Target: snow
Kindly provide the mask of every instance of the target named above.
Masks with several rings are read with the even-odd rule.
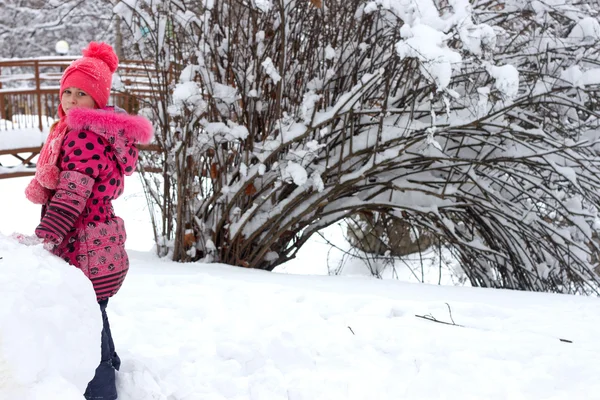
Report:
[[[307,171],[299,164],[291,161],[287,163],[282,176],[284,180],[288,179],[294,182],[297,186],[301,186],[305,184],[308,179]]]
[[[203,120],[204,125],[204,129],[207,134],[212,137],[216,135],[221,134],[225,137],[226,140],[235,140],[237,139],[242,140],[247,138],[249,134],[248,130],[245,126],[236,124],[229,120],[227,124],[220,122],[213,122],[209,123]],[[211,139],[208,143],[214,143]]]
[[[273,5],[271,0],[253,0],[252,2],[254,6],[263,12],[268,12],[272,9]]]
[[[321,95],[316,94],[312,90],[307,92],[303,96],[303,102],[300,108],[302,117],[305,124],[309,125],[313,116],[315,105],[321,98]]]
[[[445,34],[425,24],[418,24],[412,27],[406,24],[401,27],[402,40],[396,46],[396,50],[400,59],[409,58],[417,58],[420,62],[420,67],[425,77],[437,85],[439,90],[443,90],[449,85],[452,74],[453,65],[460,63],[462,60],[461,55],[444,45],[447,38]]]
[[[334,48],[330,45],[326,45],[328,46],[325,49],[325,56],[327,60],[333,60],[336,56],[336,52]]]
[[[65,399],[78,399],[93,376],[98,362],[98,344],[102,327],[101,316],[90,281],[78,270],[71,267],[58,258],[50,255],[40,244],[30,247],[21,244],[16,240],[0,234],[0,399],[38,399],[49,393],[63,393]]]
[[[199,68],[197,65],[189,64],[182,71],[180,75],[179,80],[181,82],[187,82],[192,81],[195,75],[199,70]]]
[[[122,289],[109,303],[108,312],[116,344],[123,363],[117,375],[120,400],[249,399],[289,400],[338,399],[541,399],[589,398],[600,390],[598,355],[600,351],[600,302],[597,298],[420,284],[368,278],[356,263],[347,264],[344,276],[297,275],[292,273],[327,274],[329,247],[321,240],[311,240],[296,259],[279,268],[279,274],[214,264],[179,264],[159,259],[151,252],[152,238],[140,184],[134,177],[130,179],[124,196],[114,203],[117,213],[126,216],[131,269]],[[34,399],[43,393],[50,399],[81,399],[82,384],[92,375],[96,361],[90,351],[100,351],[92,333],[100,330],[100,315],[89,284],[79,272],[37,246],[27,247],[6,236],[15,231],[30,233],[37,223],[39,209],[19,196],[29,178],[0,180],[0,191],[14,195],[0,197],[0,347],[0,400]],[[324,232],[329,241],[340,237],[339,227],[333,226]],[[422,317],[435,319],[459,326],[437,323]]]
[[[583,73],[580,68],[580,67],[576,65],[572,65],[561,72],[561,79],[562,79],[574,87],[582,87],[582,82]]]
[[[496,34],[492,27],[486,24],[475,25],[469,20],[459,26],[459,32],[463,45],[472,53],[476,55],[482,55],[484,49],[494,50],[496,45]]]
[[[225,85],[219,83],[213,82],[213,97],[222,101],[228,105],[233,104],[238,98],[237,90],[231,86]]]
[[[206,111],[207,105],[197,83],[191,80],[197,70],[197,66],[188,65],[180,75],[180,83],[177,83],[173,91],[173,104],[169,105],[168,112],[173,116],[182,114],[185,108],[193,112],[197,116],[201,116]]]
[[[519,72],[514,66],[509,64],[501,66],[495,66],[488,63],[483,63],[490,75],[495,81],[494,85],[503,95],[508,100],[512,100],[518,95],[519,83]]]
[[[271,58],[267,57],[261,64],[264,69],[265,69],[265,73],[270,77],[274,84],[277,84],[281,78],[280,74],[278,73],[277,69],[273,63]]]
[[[585,87],[587,85],[596,85],[600,83],[600,68],[593,68],[583,71],[581,69],[578,65],[574,65],[562,71],[561,75],[561,79],[567,82],[574,87],[581,88]]]
[[[45,141],[49,131],[49,127],[52,123],[53,119],[44,117],[42,121],[44,125],[42,132],[37,128],[38,122],[37,117],[22,115],[13,115],[12,121],[0,120],[0,152],[5,152],[9,150],[33,148],[39,148]],[[20,165],[21,161],[11,155],[0,156],[0,174],[7,173],[14,173],[26,171],[31,171],[31,169],[24,165]],[[26,151],[18,155],[23,158],[26,158],[32,153]]]
[[[135,6],[135,2],[132,3],[131,0],[127,1],[121,1],[114,6],[113,12],[121,17],[125,23],[129,26],[131,26],[134,15]]]
[[[368,3],[367,4],[364,8],[364,13],[366,14],[370,14],[374,12],[378,9],[377,3],[374,1],[372,1]]]
[[[49,131],[49,127],[53,123],[53,119],[44,117],[42,120],[44,131],[39,132],[37,116],[33,117],[29,115],[24,115],[16,114],[10,121],[0,119],[0,151],[6,150],[41,146],[47,136]]]
[[[595,18],[591,17],[587,17],[577,22],[569,34],[568,38],[573,40],[582,42],[585,41],[589,41],[593,42],[600,39],[600,24]]]

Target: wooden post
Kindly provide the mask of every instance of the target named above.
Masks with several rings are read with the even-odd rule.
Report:
[[[35,69],[36,91],[37,108],[38,114],[38,120],[40,132],[43,131],[42,117],[41,96],[41,85],[39,65],[39,60],[35,60]]]
[[[123,55],[121,25],[121,20],[119,15],[115,15],[115,52],[119,60],[123,60]]]
[[[5,107],[5,102],[4,95],[0,93],[0,119],[7,119]],[[2,83],[0,80],[0,89],[2,89]],[[1,74],[1,67],[0,69],[0,76]]]

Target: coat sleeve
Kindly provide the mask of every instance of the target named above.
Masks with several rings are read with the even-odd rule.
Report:
[[[47,206],[41,221],[35,231],[37,236],[57,245],[61,243],[67,233],[74,225],[85,208],[88,199],[91,195],[95,181],[99,174],[101,165],[106,165],[106,157],[103,142],[98,135],[88,131],[70,131],[65,137],[62,148],[64,152],[59,163],[60,173],[57,187]]]

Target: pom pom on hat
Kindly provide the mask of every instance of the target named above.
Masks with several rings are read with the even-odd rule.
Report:
[[[112,47],[106,43],[102,42],[90,42],[87,48],[82,51],[83,56],[86,57],[95,58],[101,60],[106,63],[111,73],[115,72],[118,66],[119,60]]]

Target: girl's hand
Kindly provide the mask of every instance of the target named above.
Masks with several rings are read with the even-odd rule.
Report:
[[[50,241],[44,240],[43,243],[43,247],[48,251],[53,251],[56,246],[55,244]]]
[[[43,243],[43,239],[40,238],[35,235],[27,235],[20,233],[13,233],[11,236],[12,238],[17,240],[18,242],[27,246],[31,246],[41,244]]]
[[[51,251],[57,246],[52,241],[47,239],[41,238],[35,235],[27,235],[19,233],[13,233],[11,236],[12,238],[17,240],[18,242],[27,246],[33,246],[43,244],[44,249]]]
[[[40,224],[35,231],[37,237],[44,243],[44,247],[48,249],[51,243],[53,246],[58,245],[62,242],[63,236],[58,235],[52,231],[46,229]]]

